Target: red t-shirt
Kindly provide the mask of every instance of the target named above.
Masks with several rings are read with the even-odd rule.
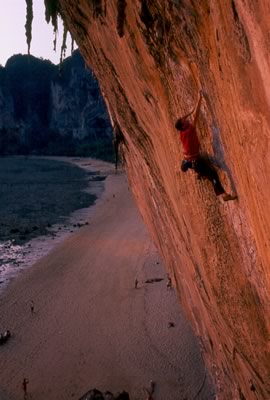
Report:
[[[184,131],[180,131],[180,139],[182,143],[183,147],[184,158],[188,160],[192,160],[196,159],[199,155],[200,149],[200,145],[199,140],[197,136],[196,128],[191,124],[190,123]]]

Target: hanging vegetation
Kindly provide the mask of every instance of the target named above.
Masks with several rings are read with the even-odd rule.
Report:
[[[33,5],[32,0],[26,0],[26,20],[25,27],[26,37],[28,49],[28,54],[30,53],[30,49],[32,37],[32,30],[33,12]]]

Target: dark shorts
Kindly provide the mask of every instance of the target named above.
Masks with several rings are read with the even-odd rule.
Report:
[[[213,185],[214,191],[217,196],[225,193],[225,191],[220,181],[216,170],[209,160],[203,157],[198,156],[195,160],[183,160],[181,164],[181,169],[184,173],[185,172],[189,169],[193,169],[198,175],[199,178],[204,178],[209,180]]]

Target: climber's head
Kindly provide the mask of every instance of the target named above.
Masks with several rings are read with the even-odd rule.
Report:
[[[184,118],[180,118],[176,121],[175,126],[175,128],[180,131],[184,131],[185,130],[190,126],[190,124],[186,117],[182,117]]]

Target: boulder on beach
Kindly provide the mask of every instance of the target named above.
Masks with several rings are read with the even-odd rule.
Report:
[[[96,389],[92,389],[80,398],[79,400],[128,400],[130,399],[129,394],[125,391],[122,392],[114,396],[111,392],[107,391],[104,393],[103,393]]]

